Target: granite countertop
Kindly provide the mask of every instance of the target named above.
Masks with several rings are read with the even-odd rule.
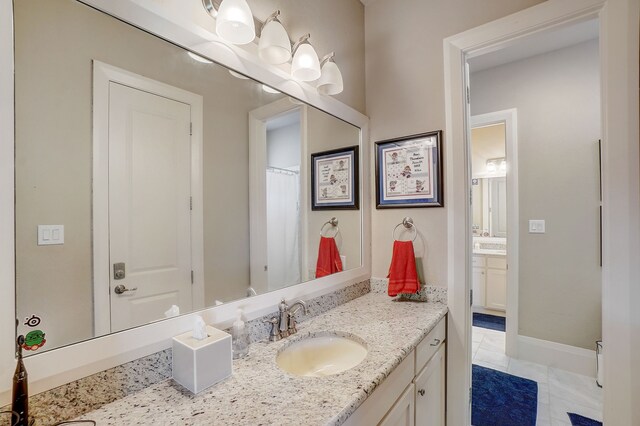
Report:
[[[247,358],[233,361],[233,376],[195,396],[170,379],[158,383],[82,416],[81,419],[93,419],[100,425],[278,425],[283,424],[340,425],[407,356],[447,312],[446,304],[440,303],[394,302],[386,294],[371,292],[298,325],[298,334],[275,343],[261,342],[252,344]],[[368,354],[362,363],[350,370],[336,375],[323,377],[296,377],[278,368],[275,359],[278,350],[293,340],[325,331],[335,331],[354,334],[368,343]]]

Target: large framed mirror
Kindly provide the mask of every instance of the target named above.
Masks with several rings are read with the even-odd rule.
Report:
[[[13,4],[15,89],[15,302],[16,334],[26,334],[36,328],[44,332],[45,343],[36,350],[33,365],[44,365],[47,352],[57,348],[87,352],[85,343],[97,337],[122,333],[122,342],[145,336],[146,349],[134,351],[139,355],[167,345],[162,338],[188,323],[189,313],[205,310],[209,319],[224,322],[239,306],[258,314],[282,295],[317,294],[366,275],[364,233],[366,163],[360,159],[360,210],[311,211],[310,155],[314,153],[361,145],[366,117],[331,99],[323,99],[303,87],[284,92],[289,85],[240,55],[228,57],[228,46],[215,46],[203,54],[202,49],[185,49],[186,36],[152,35],[153,28],[146,28],[137,6],[114,8],[128,21],[139,21],[141,29],[93,7],[106,2],[16,0]],[[335,236],[343,268],[332,277],[314,279],[320,235]],[[36,379],[50,374],[36,370]],[[238,64],[235,70],[220,63]],[[265,83],[247,77],[253,73]],[[89,357],[80,363],[95,364]]]

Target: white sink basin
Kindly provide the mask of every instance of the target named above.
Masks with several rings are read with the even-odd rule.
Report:
[[[367,355],[366,343],[358,337],[344,333],[327,333],[295,341],[281,349],[276,357],[276,362],[280,368],[292,374],[300,376],[319,377],[337,374],[357,366]]]

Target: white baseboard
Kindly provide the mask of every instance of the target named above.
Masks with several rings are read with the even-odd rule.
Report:
[[[596,374],[596,355],[595,351],[544,340],[534,338],[526,336],[518,335],[518,358],[523,360],[561,369],[595,378]]]

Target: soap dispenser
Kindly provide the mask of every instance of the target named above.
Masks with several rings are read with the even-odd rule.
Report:
[[[245,357],[248,353],[249,347],[249,335],[246,329],[244,321],[242,319],[242,310],[238,308],[236,320],[233,324],[232,329],[232,341],[233,359],[237,359]]]
[[[17,364],[13,378],[12,397],[12,406],[11,410],[15,412],[18,416],[17,426],[29,426],[28,409],[28,389],[27,372],[23,362],[22,351],[22,346],[26,339],[21,335],[17,337],[16,348]]]

